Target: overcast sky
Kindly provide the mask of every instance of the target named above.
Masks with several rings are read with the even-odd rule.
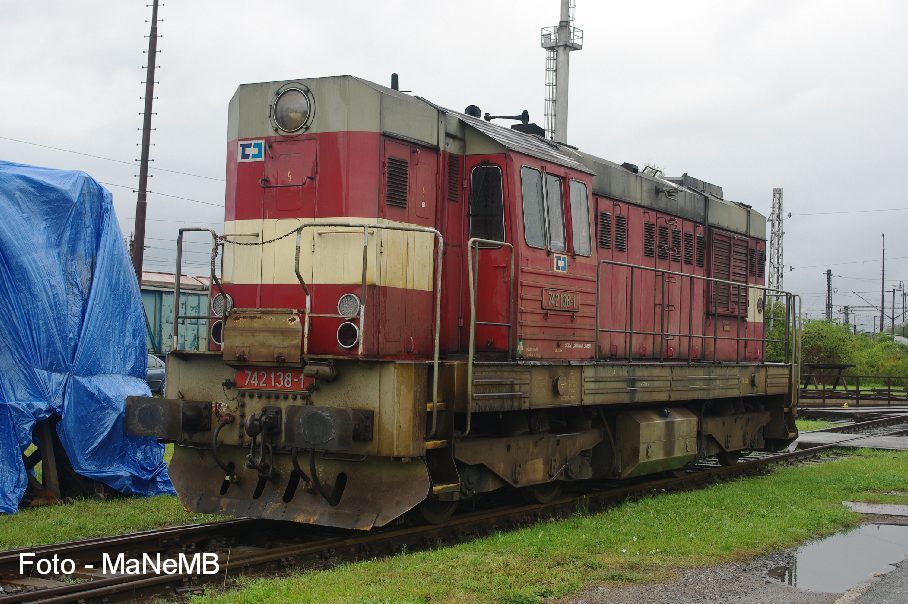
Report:
[[[908,198],[903,177],[908,161],[908,3],[903,0],[684,0],[642,0],[635,2],[578,0],[576,24],[585,32],[584,50],[572,54],[569,142],[613,161],[657,164],[670,176],[685,172],[724,187],[726,197],[748,203],[768,216],[773,187],[783,187],[786,213],[785,263],[796,268],[785,276],[785,288],[802,294],[811,317],[824,310],[825,268],[833,269],[834,305],[865,304],[852,291],[879,305],[880,233],[887,233],[887,289],[908,278]],[[559,1],[351,2],[168,0],[161,9],[161,32],[153,155],[155,167],[208,177],[186,176],[158,170],[150,181],[147,268],[172,271],[173,241],[181,220],[219,225],[222,214],[227,102],[240,83],[351,73],[386,85],[392,71],[400,72],[401,88],[459,110],[472,103],[491,113],[515,113],[528,108],[532,120],[543,124],[544,52],[539,45],[539,28],[557,23]],[[16,139],[132,162],[138,155],[144,53],[150,11],[144,0],[0,0],[0,159],[89,172],[112,190],[124,235],[132,231],[136,167],[11,141]],[[198,245],[188,261],[203,263],[205,246]],[[861,315],[869,328],[873,311]],[[164,193],[212,204],[166,197]]]

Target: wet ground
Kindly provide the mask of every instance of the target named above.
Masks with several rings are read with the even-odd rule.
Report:
[[[887,604],[891,602],[908,603],[908,517],[870,517],[874,522],[789,550],[742,562],[710,567],[679,570],[672,580],[660,583],[598,587],[556,602],[568,604],[670,602],[681,604],[707,602],[762,604],[816,604],[823,603],[852,604]]]

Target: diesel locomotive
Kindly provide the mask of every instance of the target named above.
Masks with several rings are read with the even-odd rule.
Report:
[[[552,500],[565,482],[636,477],[679,469],[710,455],[729,465],[745,451],[784,448],[796,438],[800,313],[798,297],[766,287],[766,218],[750,207],[724,198],[722,188],[690,176],[668,177],[655,169],[618,164],[546,139],[524,118],[510,127],[483,118],[475,105],[462,113],[355,77],[341,76],[241,85],[229,103],[226,203],[223,233],[183,228],[178,237],[174,346],[182,322],[194,320],[178,302],[183,239],[204,237],[211,242],[211,330],[208,351],[174,350],[168,357],[165,398],[128,398],[126,431],[177,443],[169,471],[183,504],[191,510],[362,529],[382,526],[412,511],[430,522],[444,522],[458,503],[494,491],[513,489],[536,501]]]

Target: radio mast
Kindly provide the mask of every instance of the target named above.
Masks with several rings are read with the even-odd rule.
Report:
[[[547,52],[546,69],[545,129],[547,138],[556,142],[566,143],[568,110],[569,74],[569,58],[571,50],[581,50],[583,42],[583,31],[573,26],[576,1],[572,0],[560,0],[560,20],[557,26],[544,27],[541,31],[541,45]]]

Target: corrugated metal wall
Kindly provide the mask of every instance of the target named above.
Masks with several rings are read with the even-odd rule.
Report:
[[[147,321],[146,333],[149,352],[155,354],[165,354],[171,351],[173,322],[173,292],[142,288],[142,299]],[[201,320],[185,320],[181,322],[179,348],[186,350],[207,350],[208,326],[207,318]],[[204,316],[208,314],[208,294],[182,291],[180,298],[180,315]]]

